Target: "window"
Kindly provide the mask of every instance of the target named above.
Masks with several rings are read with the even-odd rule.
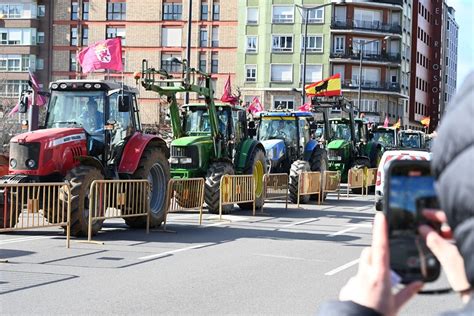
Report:
[[[362,99],[361,102],[361,106],[359,107],[358,100],[354,100],[354,104],[355,108],[359,108],[360,113],[361,112],[370,112],[377,113],[378,111],[378,100],[366,99]]]
[[[36,69],[39,70],[43,70],[44,68],[44,59],[42,59],[38,58],[36,61]]]
[[[83,15],[82,19],[85,20],[89,20],[89,2],[83,2],[83,8],[82,17]]]
[[[70,46],[77,46],[78,42],[78,31],[77,27],[72,27],[70,31]]]
[[[334,52],[337,53],[343,53],[345,50],[345,37],[343,36],[335,36],[334,39]]]
[[[125,20],[126,18],[126,3],[124,2],[108,2],[107,5],[107,20]]]
[[[15,29],[13,28],[3,28],[5,29],[0,28],[0,45],[36,45],[36,29],[24,28]]]
[[[252,8],[247,8],[247,24],[258,24],[258,12],[259,14],[258,8],[254,7],[250,7]]]
[[[313,83],[322,80],[322,70],[323,66],[321,65],[308,65],[307,63],[306,68],[306,77],[305,82],[308,83]],[[302,63],[301,65],[301,74],[300,79],[302,83],[302,81],[304,69],[304,65]]]
[[[321,9],[309,10],[308,11],[309,16],[308,19],[308,23],[324,23],[324,8],[319,8]],[[303,21],[305,20],[306,16],[306,12],[303,12]]]
[[[212,53],[211,58],[211,73],[218,73],[218,53]]]
[[[173,58],[178,58],[176,59],[181,60],[181,54],[179,53],[163,53],[161,56],[161,68],[165,70],[169,73],[179,73],[181,70],[181,66],[179,63],[171,62],[172,57]]]
[[[87,27],[83,27],[82,32],[82,40],[81,45],[83,46],[87,46],[88,44],[88,29]]]
[[[44,43],[45,39],[45,35],[44,32],[38,32],[37,35],[37,43]]]
[[[272,22],[275,23],[293,23],[294,21],[294,7],[292,6],[273,6],[272,17]]]
[[[162,46],[167,47],[181,47],[182,45],[182,28],[163,28],[162,31]]]
[[[107,26],[106,31],[106,39],[109,39],[119,37],[121,38],[121,45],[124,46],[125,46],[126,40],[125,42],[126,36],[126,34],[125,27]]]
[[[208,45],[208,32],[206,28],[201,28],[200,31],[200,47],[207,47]]]
[[[353,52],[357,54],[359,54],[360,48],[362,44],[363,53],[365,57],[369,57],[371,56],[380,54],[380,41],[375,41],[368,44],[364,44],[371,41],[370,39],[357,38],[353,38]]]
[[[207,62],[206,53],[200,53],[199,60],[199,70],[203,72],[207,72]]]
[[[21,18],[23,14],[23,5],[17,4],[0,4],[0,16],[2,16],[2,18],[9,18],[14,19]]]
[[[307,43],[306,44],[306,50],[309,52],[323,52],[323,36],[321,35],[308,35]],[[302,38],[302,50],[304,49],[304,45],[303,42],[307,42],[305,41],[304,40],[304,35]]]
[[[220,4],[218,3],[214,3],[213,6],[213,21],[219,21],[220,19]]]
[[[380,83],[381,70],[380,68],[376,68],[362,67],[362,83],[367,86],[367,85],[371,86],[370,85],[376,86]],[[352,79],[357,85],[359,82],[359,67],[357,66],[353,66],[352,69]]]
[[[246,75],[245,80],[248,82],[255,82],[257,77],[257,66],[255,65],[245,65],[245,71]]]
[[[272,64],[271,67],[271,81],[274,82],[292,82],[293,80],[293,68],[292,64]]]
[[[207,21],[208,20],[209,10],[208,3],[201,3],[201,20]]]
[[[1,84],[0,85],[0,96],[5,97],[18,97],[23,90],[27,90],[29,88],[28,83],[26,80],[7,80]]]
[[[286,109],[289,110],[293,110],[294,108],[294,98],[292,97],[279,97],[275,96],[274,98],[273,105],[274,109],[282,110]]]
[[[370,10],[355,8],[355,20],[354,22],[355,26],[363,27],[368,26],[366,27],[371,27],[375,25],[383,23],[382,22],[382,11],[374,10]]]
[[[71,5],[71,20],[78,20],[78,8],[79,10],[78,2],[72,2]]]
[[[179,3],[169,2],[171,3],[163,3],[163,20],[181,20],[182,18],[182,5],[183,4]]]
[[[44,17],[45,15],[45,5],[38,5],[37,12],[38,17]],[[1,8],[0,10],[1,12]]]
[[[293,50],[293,37],[291,36],[287,36],[273,35],[272,38],[272,51],[275,52],[292,52]]]
[[[256,53],[257,51],[257,36],[247,36],[246,48],[246,52],[249,53]]]
[[[219,28],[215,26],[213,27],[212,28],[212,47],[218,47],[219,45]]]
[[[75,67],[77,67],[76,62],[76,53],[74,52],[70,52],[70,56],[69,69],[71,72],[76,72],[77,68]]]
[[[22,60],[21,71],[28,71],[30,68],[30,56],[28,55],[22,55]],[[43,61],[42,59],[38,59],[38,61]],[[32,70],[34,70],[33,68]]]

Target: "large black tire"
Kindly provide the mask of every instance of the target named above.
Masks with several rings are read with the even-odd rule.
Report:
[[[310,171],[310,164],[306,161],[300,160],[296,160],[292,165],[290,169],[289,186],[289,197],[291,202],[296,204],[297,203],[299,183],[299,176],[302,172],[306,172]],[[310,198],[309,195],[304,195],[300,197],[300,204],[304,204],[308,202]]]
[[[366,168],[370,168],[370,161],[364,158],[359,158],[355,160],[351,168],[355,168],[353,167],[365,169]],[[354,188],[350,190],[355,194],[361,194],[362,192],[362,188]]]
[[[140,160],[137,168],[132,177],[134,179],[149,179],[151,191],[149,199],[150,203],[150,227],[159,227],[163,222],[166,214],[167,200],[166,202],[167,186],[170,179],[170,170],[169,163],[166,157],[163,147],[150,146],[145,149]],[[142,216],[135,217],[129,217],[123,218],[128,226],[134,228],[142,228],[146,227],[146,217]]]
[[[256,186],[256,194],[255,205],[256,209],[261,209],[264,204],[264,191],[263,176],[267,169],[265,153],[262,149],[256,149],[253,156],[249,167],[245,170],[244,170],[243,174],[249,175],[253,174],[254,176],[256,175],[255,168],[257,168],[257,164],[260,164],[263,169],[261,177],[259,176],[257,180]],[[253,209],[253,203],[239,203],[239,207],[244,210],[248,210]]]
[[[81,165],[74,168],[68,172],[65,179],[69,181],[71,186],[71,217],[70,221],[71,225],[71,235],[79,237],[80,236],[87,236],[88,232],[89,218],[89,192],[91,185],[94,180],[102,180],[104,177],[100,170],[94,167]],[[92,235],[96,234],[101,228],[104,220],[97,220],[92,223]],[[60,199],[67,199],[67,192],[62,192],[59,196]]]
[[[220,194],[220,184],[222,176],[227,174],[234,175],[234,170],[233,166],[229,163],[223,162],[217,162],[212,164],[208,170],[206,177],[205,186],[205,201],[207,205],[209,213],[219,214]],[[233,205],[226,205],[222,207],[222,213],[227,214],[231,212],[233,208]]]
[[[323,183],[324,173],[327,169],[328,163],[327,152],[324,148],[319,147],[315,150],[314,150],[309,160],[311,171],[317,172],[321,172],[321,188],[323,187]],[[327,198],[327,193],[323,194],[321,197],[323,201]],[[313,195],[312,194],[311,199],[316,200],[317,196],[318,195]]]

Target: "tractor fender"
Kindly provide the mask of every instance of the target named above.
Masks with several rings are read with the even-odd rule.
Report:
[[[316,140],[312,139],[306,144],[304,151],[304,159],[305,161],[309,161],[313,152],[320,146],[318,142]]]
[[[76,160],[80,162],[81,165],[89,166],[94,167],[100,170],[100,172],[104,175],[106,174],[106,170],[102,163],[97,157],[87,156],[78,156],[80,157],[76,157]]]
[[[265,153],[265,149],[263,145],[259,142],[255,140],[251,139],[245,139],[242,143],[238,148],[234,162],[237,173],[242,172],[249,167],[251,162],[251,158],[255,150],[260,149]]]
[[[154,135],[144,134],[136,132],[127,142],[123,151],[119,167],[119,173],[126,173],[131,174],[135,172],[138,166],[141,157],[144,151],[147,146],[154,146],[166,148],[165,154],[168,159],[170,157],[170,153],[165,141],[161,138]]]

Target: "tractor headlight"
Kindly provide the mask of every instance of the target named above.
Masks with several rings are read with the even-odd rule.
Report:
[[[63,83],[58,86],[62,89],[66,89],[67,88],[67,84]]]
[[[87,83],[83,86],[87,89],[91,89],[92,87],[93,86],[89,83]]]
[[[170,164],[179,164],[179,158],[175,157],[171,157],[170,160]]]
[[[11,159],[10,160],[10,167],[13,169],[15,169],[17,165],[17,160],[13,158]]]
[[[180,158],[180,163],[183,164],[191,164],[192,162],[192,158],[186,157],[184,158]]]
[[[28,168],[32,169],[36,167],[36,163],[35,160],[31,159],[27,159],[25,163]]]

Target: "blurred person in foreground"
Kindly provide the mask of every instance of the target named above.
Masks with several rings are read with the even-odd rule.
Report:
[[[459,294],[462,302],[458,311],[445,312],[441,315],[474,315],[474,148],[474,72],[471,72],[449,107],[437,132],[437,136],[433,145],[432,170],[435,177],[437,194],[443,211],[435,210],[424,210],[423,215],[429,219],[443,224],[440,235],[427,225],[419,226],[419,232],[425,239],[428,246],[441,263],[452,289]],[[396,315],[404,304],[412,298],[424,285],[420,282],[414,282],[395,293],[392,289],[390,274],[389,257],[388,224],[383,213],[377,213],[374,222],[372,246],[364,249],[360,257],[358,273],[350,279],[340,292],[340,301],[324,303],[318,315]],[[454,237],[455,244],[447,241]]]

